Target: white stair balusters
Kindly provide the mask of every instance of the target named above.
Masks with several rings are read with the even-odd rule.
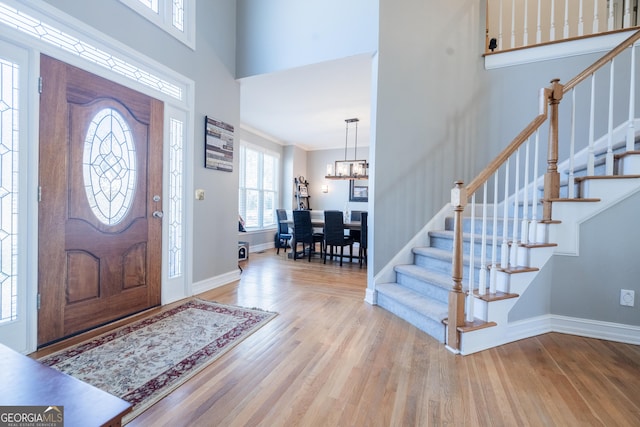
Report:
[[[501,268],[508,268],[510,263],[509,260],[509,247],[508,224],[509,217],[508,213],[509,199],[509,177],[510,161],[509,159],[506,161],[504,187],[503,214],[503,230],[502,234],[501,257]]]
[[[571,128],[569,160],[569,168],[568,191],[568,198],[575,198],[575,175],[574,171],[575,143],[576,115],[575,87],[571,91],[572,96],[571,115]]]
[[[635,71],[636,67],[635,63],[636,53],[635,43],[630,46],[631,54],[630,77],[629,94],[630,92],[629,101],[628,127],[626,139],[626,151],[633,151],[635,143]]]
[[[593,176],[595,173],[595,105],[595,72],[591,76],[590,110],[589,127],[589,144],[588,149],[587,172],[587,176]]]
[[[475,238],[475,209],[476,207],[475,192],[472,196],[470,215],[470,246],[469,259],[468,290],[466,306],[466,322],[473,322],[474,318],[474,291],[475,277],[474,270],[475,258],[474,254]]]
[[[520,182],[519,178],[520,172],[520,149],[516,150],[515,165],[515,176],[513,208],[513,227],[511,245],[509,259],[509,265],[516,268],[519,264],[518,255],[519,237],[519,196]]]
[[[606,175],[609,176],[613,175],[613,163],[614,159],[613,150],[613,119],[614,97],[614,91],[615,73],[614,69],[615,63],[615,58],[611,60],[610,70],[609,99],[608,109],[609,107],[608,118],[608,131],[607,142],[606,165]]]
[[[498,172],[494,173],[494,186],[493,209],[493,217],[492,240],[492,247],[491,264],[489,285],[490,289],[489,293],[495,293],[497,288],[497,274],[498,262],[497,258],[498,238],[497,234],[498,226],[498,196],[499,198],[498,189],[499,185]]]
[[[486,181],[483,185],[482,217],[481,246],[480,269],[479,273],[478,290],[479,295],[485,295],[487,291],[487,258],[486,254],[487,236],[487,188],[488,183]]]

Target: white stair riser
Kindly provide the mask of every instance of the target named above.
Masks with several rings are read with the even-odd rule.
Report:
[[[625,157],[620,161],[618,165],[619,165],[618,174],[631,175],[640,175],[640,155],[631,155]]]
[[[605,179],[595,179],[587,180],[582,183],[582,193],[584,198],[599,198],[601,201],[606,203],[617,199],[638,188],[640,184],[640,179],[633,179],[625,178],[623,179],[614,179],[615,183],[614,185],[611,180]]]

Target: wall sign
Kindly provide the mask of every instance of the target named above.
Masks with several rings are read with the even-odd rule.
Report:
[[[211,169],[215,169],[230,172],[233,170],[233,150],[234,130],[233,126],[224,122],[206,116],[205,119],[205,167]]]

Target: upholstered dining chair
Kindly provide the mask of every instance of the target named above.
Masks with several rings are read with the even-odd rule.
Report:
[[[368,228],[368,212],[361,212],[360,222],[361,226],[359,242],[359,252],[358,256],[360,269],[361,267],[362,269],[363,261],[366,266],[367,262]]]
[[[302,243],[302,250],[304,254],[306,244],[309,245],[308,254],[309,252],[308,258],[310,263],[312,254],[315,253],[316,243],[321,243],[321,254],[322,252],[322,244],[324,235],[321,233],[314,233],[312,224],[310,211],[306,210],[294,210],[293,213],[294,228],[293,237],[293,242],[294,260],[296,260],[298,251],[297,250],[298,244]]]
[[[363,211],[356,210],[350,212],[350,221],[354,222],[355,221],[360,221],[361,219],[361,214],[366,211]],[[349,230],[349,234],[357,243],[360,239],[361,230],[360,232],[360,230]]]
[[[339,246],[340,248],[340,267],[343,264],[344,250],[345,245],[350,247],[350,257],[353,257],[353,245],[354,241],[353,237],[344,234],[343,212],[335,210],[328,210],[324,212],[324,262],[326,265],[327,253],[330,247],[330,255],[332,260],[334,256],[334,247]]]
[[[282,209],[277,209],[278,230],[276,233],[276,238],[275,242],[277,250],[278,255],[280,248],[284,248],[285,254],[289,243],[293,239],[293,234],[289,230],[289,224],[282,222],[288,220],[286,210]]]

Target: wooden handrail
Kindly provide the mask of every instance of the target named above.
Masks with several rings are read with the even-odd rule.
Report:
[[[580,73],[566,83],[564,84],[563,93],[567,93],[576,86],[597,71],[603,66],[631,45],[640,39],[640,30],[638,30],[606,54]]]
[[[539,115],[523,129],[503,151],[475,178],[466,186],[466,194],[471,195],[483,185],[499,168],[505,161],[511,157],[517,150],[547,119],[547,114],[545,110],[545,113]]]
[[[545,88],[540,91],[539,100],[539,115],[534,118],[512,141],[495,159],[466,186],[466,194],[471,195],[498,170],[501,165],[545,122],[548,116],[548,108],[550,92],[551,89]]]

